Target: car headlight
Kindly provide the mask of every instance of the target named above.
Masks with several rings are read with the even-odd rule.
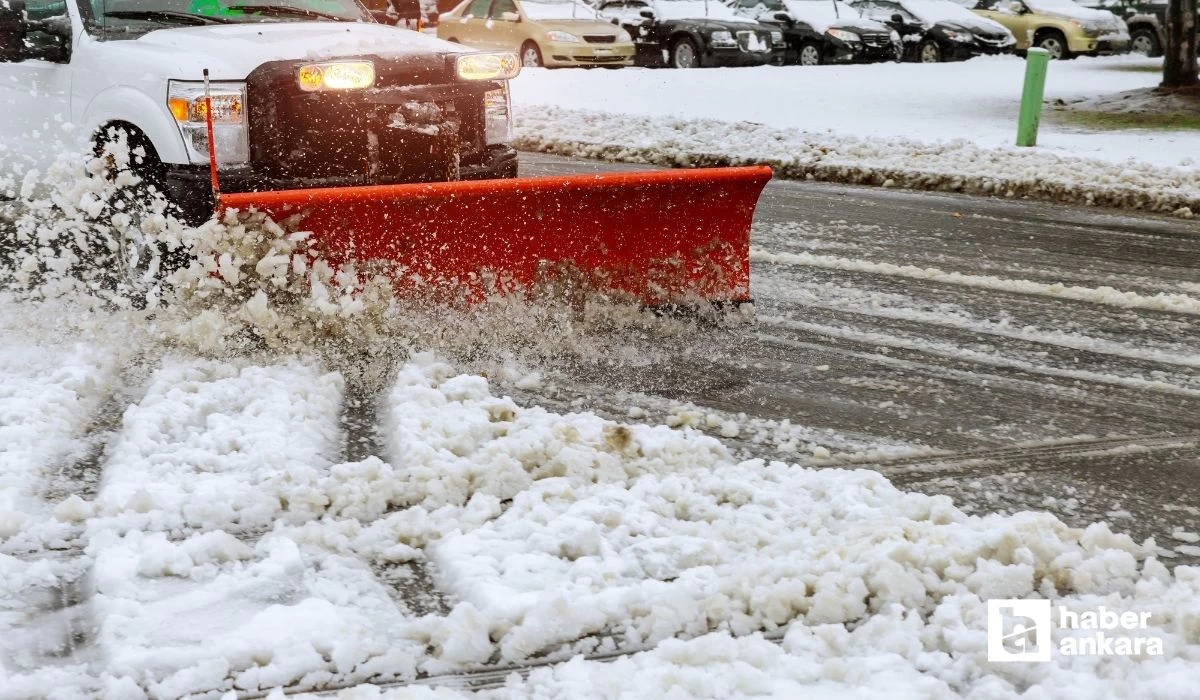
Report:
[[[945,35],[952,40],[966,43],[974,41],[975,37],[972,33],[964,31],[945,30]]]
[[[488,145],[507,143],[512,140],[511,102],[508,85],[506,81],[501,88],[487,91],[484,96],[485,128],[485,140]]]
[[[456,71],[459,78],[465,80],[504,80],[516,77],[520,70],[520,63],[515,53],[508,52],[499,53],[476,53],[459,55],[456,59]]]
[[[845,30],[831,28],[826,30],[826,33],[830,36],[844,42],[852,43],[861,41],[859,35],[853,32]]]
[[[736,42],[733,37],[731,32],[726,30],[716,30],[709,35],[710,43],[715,46],[736,46]]]
[[[1092,21],[1083,21],[1072,18],[1071,23],[1076,25],[1084,33],[1088,35],[1095,35],[1100,33],[1101,27],[1096,23]]]
[[[622,29],[618,31],[616,39],[617,43],[627,43],[632,42],[632,38],[628,32]]]
[[[249,162],[248,125],[245,112],[246,92],[244,83],[224,82],[212,82],[209,87],[214,135],[216,144],[216,159],[218,164],[243,164]],[[194,164],[205,164],[209,163],[205,92],[204,84],[199,82],[168,81],[167,107],[179,127],[190,162]]]
[[[374,64],[368,61],[345,61],[304,64],[297,69],[297,83],[302,91],[311,92],[330,90],[346,90],[365,89],[375,86],[375,71]]]
[[[578,43],[582,40],[577,36],[568,32],[553,30],[547,32],[546,35],[547,40],[552,42],[567,43]]]
[[[901,43],[901,36],[897,31],[893,30],[890,33],[891,42],[896,43]]]
[[[778,46],[784,44],[784,39],[782,31],[772,31],[770,35],[771,35],[771,41],[773,46]]]

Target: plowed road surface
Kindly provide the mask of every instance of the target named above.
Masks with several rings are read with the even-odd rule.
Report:
[[[869,444],[919,445],[946,452],[948,456],[887,461],[862,457],[905,488],[951,495],[956,502],[989,511],[1048,510],[1075,524],[1105,520],[1139,539],[1151,536],[1168,549],[1178,544],[1169,533],[1200,526],[1200,288],[1200,223],[1036,203],[774,180],[759,203],[752,238],[752,286],[758,321],[753,331],[686,356],[667,353],[641,366],[574,371],[558,396],[566,405],[624,409],[609,398],[620,389],[771,421],[745,440],[747,453],[778,458],[778,421],[807,427],[806,438],[821,442],[820,430]],[[525,154],[522,175],[540,175],[643,167]],[[1160,295],[1182,295],[1192,300],[1170,308]]]

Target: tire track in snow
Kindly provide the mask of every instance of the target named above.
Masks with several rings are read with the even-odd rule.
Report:
[[[414,615],[437,614],[442,615],[449,614],[450,606],[445,595],[436,585],[427,563],[423,559],[405,562],[369,561],[373,573],[401,608]],[[380,402],[382,398],[370,390],[351,385],[344,397],[341,421],[346,438],[344,457],[347,462],[355,462],[373,457],[384,459],[386,451],[381,430]]]
[[[808,253],[792,253],[772,252],[753,246],[750,257],[751,262],[796,266],[802,266],[868,273],[1028,295],[1043,296],[1117,307],[1195,315],[1200,315],[1200,299],[1182,294],[1161,292],[1151,296],[1102,286],[1096,288],[1047,283],[946,271],[937,268],[879,262]]]

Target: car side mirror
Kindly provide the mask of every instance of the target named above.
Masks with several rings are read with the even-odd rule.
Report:
[[[1009,10],[1016,14],[1025,14],[1027,11],[1027,9],[1023,2],[1015,1],[1017,2],[1011,2],[1008,7]]]
[[[643,18],[652,20],[654,18],[654,12],[648,9],[644,9],[639,12],[639,15]]]
[[[904,24],[904,20],[903,16],[897,13],[891,15],[890,20],[892,23],[900,24]]]
[[[789,26],[793,24],[793,20],[789,14],[784,12],[774,13],[774,19],[785,24]]]

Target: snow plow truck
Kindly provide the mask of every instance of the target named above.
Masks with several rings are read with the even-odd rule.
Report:
[[[98,149],[118,131],[137,155],[137,174],[164,193],[184,219],[194,224],[232,209],[263,212],[306,232],[328,261],[387,271],[400,289],[430,284],[472,289],[472,293],[534,285],[548,276],[565,274],[648,305],[749,301],[749,230],[754,207],[770,172],[766,167],[681,170],[531,178],[519,178],[508,83],[521,69],[512,51],[480,52],[382,23],[356,0],[0,0],[0,145],[10,166],[42,168],[55,151],[48,141],[70,123],[78,147]]]

